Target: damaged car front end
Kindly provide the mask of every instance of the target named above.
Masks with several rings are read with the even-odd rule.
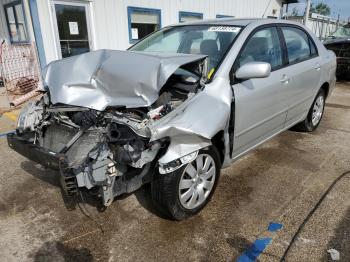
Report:
[[[169,145],[170,137],[161,129],[185,107],[194,95],[202,90],[207,73],[206,56],[198,55],[159,55],[117,51],[102,50],[52,63],[43,74],[47,90],[40,100],[27,104],[20,115],[16,134],[8,136],[8,143],[13,149],[32,160],[60,171],[62,187],[69,196],[77,193],[78,188],[84,187],[88,189],[97,188],[103,204],[108,207],[115,196],[135,191],[150,180],[154,169],[158,167],[161,173],[173,171],[193,158],[183,157],[162,165],[158,161]],[[143,65],[142,73],[133,72],[132,68],[142,61]],[[93,66],[79,70],[84,64]],[[78,68],[73,74],[66,71]]]
[[[28,103],[19,116],[16,134],[8,135],[9,146],[24,156],[45,166],[59,170],[62,187],[68,195],[73,195],[85,188],[100,197],[104,206],[110,206],[115,196],[135,191],[143,185],[151,181],[151,192],[153,201],[172,218],[180,220],[198,213],[209,201],[213,193],[219,177],[221,168],[229,158],[229,129],[233,127],[230,119],[233,97],[232,88],[226,78],[218,77],[213,82],[211,78],[225,58],[241,28],[240,26],[219,26],[218,25],[199,25],[175,26],[162,29],[141,41],[127,51],[100,50],[52,62],[43,71],[43,80],[45,89],[40,100]]]

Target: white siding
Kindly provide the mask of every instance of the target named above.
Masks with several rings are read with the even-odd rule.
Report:
[[[48,63],[54,60],[58,59],[57,52],[56,44],[54,34],[54,29],[53,25],[51,21],[52,14],[50,11],[51,8],[49,0],[37,0],[37,5],[42,36],[45,54],[47,63]]]
[[[90,7],[92,19],[92,29],[93,49],[100,49],[104,48],[115,49],[125,49],[130,46],[129,39],[127,12],[127,7],[130,6],[146,8],[161,9],[161,23],[163,27],[172,24],[178,23],[179,17],[179,11],[183,11],[203,13],[203,18],[206,19],[216,18],[216,14],[235,16],[236,18],[247,17],[261,17],[266,9],[265,16],[273,15],[271,10],[276,9],[275,17],[279,15],[281,6],[280,0],[90,0],[92,1],[84,0],[90,3]],[[55,43],[55,39],[51,21],[50,4],[50,0],[37,0],[39,15],[46,57],[48,62],[58,59]]]

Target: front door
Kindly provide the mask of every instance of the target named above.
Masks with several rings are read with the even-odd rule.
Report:
[[[277,133],[283,129],[287,113],[288,103],[286,92],[289,83],[285,74],[285,68],[283,68],[285,61],[283,54],[278,32],[276,27],[272,26],[262,28],[252,34],[244,46],[234,65],[236,69],[245,64],[251,62],[265,62],[270,63],[272,72],[269,77],[243,80],[233,85],[234,96],[235,100],[235,119],[232,157],[235,158]]]
[[[90,33],[90,24],[88,4],[84,3],[57,1],[53,2],[54,21],[56,29],[56,41],[58,48],[57,52],[59,58],[63,58],[72,56],[84,53],[89,52],[91,48]]]

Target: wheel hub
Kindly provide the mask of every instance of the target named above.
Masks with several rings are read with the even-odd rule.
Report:
[[[195,160],[187,165],[184,171],[180,180],[179,191],[179,198],[182,205],[187,209],[191,209],[195,208],[204,203],[208,196],[209,196],[215,181],[216,175],[216,171],[214,159],[210,155],[206,154],[199,154]]]
[[[324,104],[324,100],[323,96],[319,96],[316,100],[314,105],[313,108],[312,119],[312,123],[315,127],[320,121],[323,113]]]

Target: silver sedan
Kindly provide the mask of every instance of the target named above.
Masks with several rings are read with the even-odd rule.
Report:
[[[254,148],[283,131],[292,127],[301,131],[310,132],[316,129],[322,118],[326,99],[331,93],[335,83],[336,58],[308,29],[299,24],[280,20],[253,19],[221,19],[217,20],[186,23],[166,27],[150,35],[133,46],[127,51],[100,50],[51,63],[42,73],[47,92],[41,100],[29,105],[19,117],[17,134],[8,136],[9,145],[18,152],[35,161],[60,170],[62,185],[68,195],[75,195],[82,187],[98,193],[104,206],[109,206],[115,196],[134,191],[146,183],[151,183],[152,197],[158,207],[173,219],[181,220],[197,213],[208,203],[215,190],[221,170]]]

